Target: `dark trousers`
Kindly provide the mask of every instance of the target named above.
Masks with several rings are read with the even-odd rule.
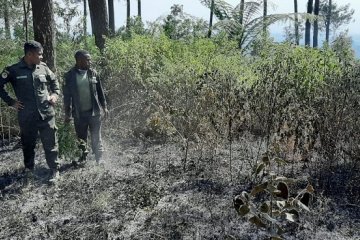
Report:
[[[43,120],[38,112],[32,113],[34,114],[19,115],[19,124],[21,132],[21,140],[23,152],[24,160],[24,164],[26,168],[33,169],[35,164],[34,159],[35,155],[35,151],[36,141],[39,133],[44,150],[46,161],[50,169],[57,169],[59,165],[58,162],[58,146],[55,121],[55,117],[50,117],[44,120]]]
[[[104,150],[101,137],[101,116],[99,115],[95,116],[91,116],[91,113],[84,113],[79,116],[74,118],[74,123],[75,129],[77,136],[80,140],[79,147],[83,152],[83,153],[88,152],[87,147],[87,142],[88,132],[90,131],[91,140],[91,144],[92,150],[95,155],[95,157],[98,161],[102,156],[102,152],[103,154]]]

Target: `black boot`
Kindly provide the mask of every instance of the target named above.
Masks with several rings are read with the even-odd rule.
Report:
[[[80,157],[78,161],[80,162],[78,163],[86,162],[88,153],[88,151],[84,150],[86,151],[83,151],[81,156]]]

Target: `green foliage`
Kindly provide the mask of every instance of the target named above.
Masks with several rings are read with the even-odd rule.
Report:
[[[268,154],[265,154],[260,162],[254,170],[254,175],[263,175],[263,181],[252,189],[250,193],[244,191],[239,195],[234,198],[234,206],[239,215],[246,216],[249,222],[254,224],[258,227],[267,229],[271,239],[282,239],[281,236],[285,231],[288,223],[298,223],[301,211],[310,211],[309,206],[314,191],[313,186],[309,184],[295,195],[295,197],[290,197],[290,184],[293,184],[297,180],[278,175],[271,171],[272,167],[271,165],[277,164],[283,164],[287,162],[279,158],[275,157],[271,159]],[[255,199],[260,196],[260,201]]]
[[[330,24],[328,21],[326,17],[328,14],[329,9],[329,5],[328,1],[324,1],[320,3],[320,16],[324,16],[320,19],[323,24],[322,23],[322,28],[325,29],[329,23],[331,28],[333,32],[337,30],[341,27],[350,23],[354,14],[355,10],[351,8],[350,9],[350,4],[339,6],[334,2],[332,2],[331,9],[331,13]]]
[[[59,2],[55,1],[54,4],[54,12],[56,16],[55,19],[57,20],[56,23],[56,28],[58,37],[61,36],[61,39],[71,38],[80,34],[83,34],[83,30],[80,26],[80,28],[75,27],[76,25],[80,25],[81,27],[82,20],[81,16],[79,19],[80,14],[79,7],[77,3],[73,1],[69,0],[64,0],[66,1],[61,1],[61,5]],[[76,17],[77,19],[78,17],[77,22],[73,27],[72,23]]]
[[[164,36],[157,38],[141,36],[134,36],[130,41],[112,40],[108,43],[106,54],[108,62],[106,73],[111,71],[114,75],[108,80],[110,85],[119,87],[111,88],[109,92],[109,98],[120,102],[112,103],[119,106],[126,99],[132,98],[135,102],[136,93],[140,95],[143,101],[139,106],[139,112],[135,111],[137,118],[143,115],[142,123],[136,122],[139,127],[148,125],[164,133],[169,132],[178,134],[182,139],[190,137],[188,133],[199,130],[201,119],[209,116],[203,113],[213,114],[210,110],[215,110],[210,102],[222,97],[228,93],[219,87],[225,82],[229,82],[229,87],[239,88],[243,84],[251,83],[251,72],[246,68],[240,55],[234,51],[236,44],[230,41],[221,45],[207,39],[199,39],[189,43],[173,41]],[[131,92],[131,96],[127,95],[130,89],[135,88],[143,89],[141,91]],[[235,94],[232,90],[230,94]],[[219,79],[215,81],[214,77]],[[173,96],[182,96],[176,98]]]
[[[57,130],[58,138],[59,152],[59,156],[64,158],[66,160],[68,159],[73,160],[78,157],[80,156],[80,152],[78,146],[77,138],[75,132],[74,126],[71,124],[57,123],[58,128],[58,132]]]
[[[4,17],[6,9],[8,12],[8,19],[10,27],[14,30],[13,34],[16,40],[24,40],[25,38],[24,23],[23,15],[24,17],[23,6],[23,1],[18,0],[10,1],[5,0],[1,0],[0,2],[2,7],[1,6],[0,13],[0,18],[4,20],[5,16]],[[9,36],[4,36],[5,30],[5,26],[4,28],[3,25],[0,28],[0,38],[6,38]],[[7,1],[7,4],[5,5],[4,1]],[[29,19],[32,16],[28,16]],[[29,26],[30,29],[33,26]],[[33,24],[28,24],[31,25]],[[11,28],[10,31],[12,30]]]
[[[171,13],[164,20],[163,29],[165,35],[171,39],[177,40],[182,39],[188,39],[194,37],[205,37],[207,30],[207,26],[206,22],[201,19],[197,19],[184,13],[182,5],[175,4],[171,8]]]
[[[253,42],[266,36],[263,30],[264,28],[276,22],[291,19],[291,15],[285,14],[272,14],[265,17],[261,16],[263,5],[263,1],[258,0],[252,1],[246,1],[242,10],[240,4],[234,8],[223,0],[217,0],[215,3],[214,13],[220,21],[213,27],[220,32],[225,32],[228,37],[237,41],[239,49],[243,51],[248,51]],[[201,0],[202,3],[210,8],[211,5],[209,0]]]
[[[342,62],[347,62],[351,61],[354,62],[355,60],[355,53],[353,49],[352,48],[352,41],[351,37],[348,36],[347,33],[341,33],[335,38],[331,45],[331,47],[336,54]]]
[[[23,43],[11,40],[0,40],[0,54],[1,58],[0,67],[1,71],[7,66],[9,66],[17,62],[23,55]]]
[[[228,3],[222,0],[215,0],[214,3],[214,13],[216,17],[220,20],[226,20],[224,19],[230,18],[229,12],[233,11],[232,10],[232,6]],[[211,0],[201,0],[199,1],[210,9],[211,7]]]
[[[144,24],[141,18],[136,16],[137,17],[131,17],[129,20],[129,30],[124,26],[120,27],[116,32],[116,36],[121,36],[121,38],[125,40],[130,39],[131,39],[133,35],[145,35],[150,34],[150,30],[145,28]]]
[[[23,49],[22,45],[16,41],[10,40],[0,40],[0,56],[1,60],[0,65],[0,71],[2,72],[4,68],[13,64],[17,62],[22,57],[23,53]],[[0,109],[1,113],[0,120],[0,136],[5,136],[9,138],[14,135],[18,134],[18,130],[16,117],[17,117],[16,111],[10,108],[0,99],[1,103]],[[6,86],[6,90],[11,94],[14,92],[8,83],[8,86]]]
[[[319,121],[319,102],[323,101],[323,94],[328,85],[329,78],[339,78],[342,73],[340,62],[333,52],[326,50],[320,50],[308,49],[285,44],[276,45],[272,44],[266,44],[263,49],[259,51],[259,57],[256,57],[253,66],[258,78],[253,87],[253,93],[250,97],[251,118],[251,122],[256,124],[251,128],[259,129],[270,138],[275,134],[281,136],[281,141],[294,134],[296,138],[297,147],[303,148],[306,141],[315,141],[317,129],[313,126]],[[286,133],[280,133],[285,125],[286,127]]]

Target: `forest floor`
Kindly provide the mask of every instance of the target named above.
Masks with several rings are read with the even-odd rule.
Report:
[[[233,206],[233,197],[244,190],[249,190],[250,166],[244,159],[244,149],[246,148],[255,154],[260,144],[255,138],[247,137],[234,144],[232,150],[231,177],[228,148],[215,149],[211,154],[195,150],[189,152],[186,164],[184,160],[184,151],[175,143],[150,144],[146,146],[138,140],[123,140],[113,144],[108,142],[104,165],[98,166],[91,157],[84,166],[74,167],[69,160],[61,160],[61,179],[55,184],[49,184],[49,171],[46,165],[41,145],[37,146],[36,157],[35,180],[26,186],[22,174],[23,166],[21,149],[12,149],[15,143],[0,151],[0,239],[252,239],[266,239],[266,231],[257,228],[237,214]],[[317,193],[315,188],[316,203],[309,213],[302,213],[300,222],[292,226],[288,232],[283,235],[284,239],[360,239],[360,206],[344,206],[330,197]],[[303,174],[302,163],[292,173],[299,176]]]

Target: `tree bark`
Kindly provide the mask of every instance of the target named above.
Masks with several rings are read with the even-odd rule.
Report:
[[[87,38],[87,17],[88,13],[87,8],[87,0],[83,0],[83,23],[84,39],[84,43],[86,48],[88,47]]]
[[[295,22],[295,44],[298,45],[299,45],[300,40],[299,33],[299,28],[298,11],[298,4],[297,0],[294,0],[294,6]]]
[[[239,20],[239,22],[242,26],[243,22],[243,18],[245,16],[243,16],[244,14],[245,0],[241,0],[240,5]]]
[[[108,0],[108,4],[109,20],[109,26],[110,34],[115,34],[115,22],[114,5],[114,0]]]
[[[310,39],[311,27],[311,23],[309,19],[307,18],[305,25],[305,46],[310,46]],[[313,0],[308,0],[307,7],[307,14],[312,14],[313,10]]]
[[[208,38],[211,38],[212,30],[213,22],[213,18],[215,3],[214,1],[216,0],[211,0],[210,14],[209,27],[208,34]]]
[[[105,47],[105,37],[108,36],[108,17],[107,12],[106,1],[104,0],[88,0],[92,29],[92,31],[95,36],[95,44],[102,52]]]
[[[315,0],[314,9],[314,13],[315,17],[316,17],[314,21],[313,32],[313,47],[316,48],[318,47],[318,20],[319,12],[320,0]]]
[[[9,4],[8,0],[3,0],[2,3],[3,1],[4,16],[5,38],[7,39],[11,39],[10,23],[9,14]]]
[[[126,30],[129,31],[130,29],[130,0],[127,0],[127,11],[126,26]]]
[[[326,18],[326,42],[329,43],[330,29],[331,20],[332,10],[332,0],[329,0],[328,3],[328,12]]]
[[[267,25],[266,21],[267,13],[267,7],[268,5],[267,0],[263,0],[263,32],[264,36],[267,30]]]
[[[142,14],[141,11],[141,0],[138,0],[138,16],[141,20],[142,15],[141,17]]]
[[[34,39],[42,44],[44,49],[43,52],[43,58],[46,63],[51,70],[55,72],[56,68],[55,69],[56,64],[55,59],[56,59],[55,44],[55,24],[53,10],[53,0],[31,0],[32,7],[33,19]]]
[[[86,37],[87,33],[87,17],[88,13],[87,8],[87,0],[83,0],[83,15],[84,13],[83,20],[83,28],[84,34]]]

